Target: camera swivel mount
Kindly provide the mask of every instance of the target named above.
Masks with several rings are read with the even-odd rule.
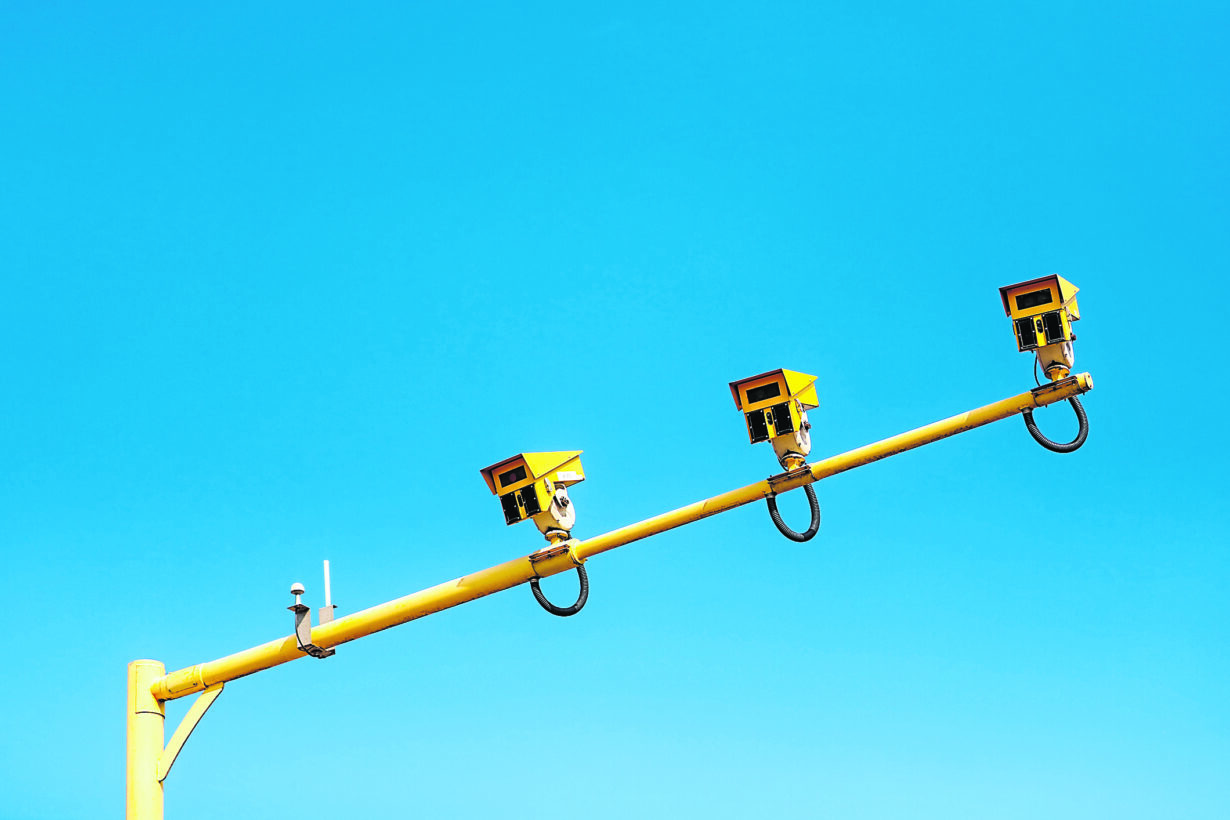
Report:
[[[565,554],[569,557],[575,566],[579,580],[579,592],[577,600],[569,607],[561,607],[550,602],[540,588],[540,576],[536,574],[529,580],[533,595],[542,608],[551,614],[561,617],[567,617],[577,614],[585,605],[588,599],[589,587],[587,573],[583,564],[576,556],[573,548],[578,542],[567,537],[568,533],[562,533],[563,537],[553,541],[551,545],[529,556],[532,567],[539,562]]]

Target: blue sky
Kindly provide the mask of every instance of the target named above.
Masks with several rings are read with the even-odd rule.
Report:
[[[320,605],[320,559],[329,558],[343,615],[531,551],[540,543],[531,526],[506,527],[477,470],[521,450],[583,449],[588,480],[574,489],[582,538],[763,478],[776,468],[767,446],[749,447],[726,382],[780,366],[818,375],[815,456],[839,452],[1031,388],[1031,360],[1016,351],[996,288],[1057,271],[1081,287],[1076,364],[1094,375],[1088,445],[1069,457],[1044,452],[1013,419],[820,483],[823,529],[805,546],[783,540],[757,504],[594,558],[589,606],[575,619],[550,618],[521,587],[228,685],[167,780],[167,818],[428,816],[451,817],[1215,818],[1230,812],[1230,731],[1223,391],[1228,211],[1226,10],[1218,4],[624,5],[607,11],[544,3],[423,10],[403,4],[213,4],[201,17],[160,3],[0,5],[0,587],[9,620],[0,685],[0,818],[87,818],[123,811],[125,664],[152,657],[177,670],[289,633],[289,583],[301,579]],[[1074,428],[1066,408],[1037,414],[1055,438]],[[560,577],[543,586],[563,600],[576,582]],[[806,513],[794,495],[781,503],[791,521]]]

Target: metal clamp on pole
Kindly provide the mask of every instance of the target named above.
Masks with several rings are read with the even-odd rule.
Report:
[[[577,560],[571,549],[573,542],[559,544],[542,550],[530,556],[531,564],[567,553],[575,565],[579,578],[579,596],[572,606],[560,607],[550,602],[540,588],[540,576],[536,575],[530,579],[530,586],[536,600],[548,613],[561,617],[567,617],[577,614],[585,605],[588,599],[589,585],[586,571],[582,563]]]
[[[1089,430],[1087,415],[1079,398],[1073,396],[1067,399],[1075,411],[1079,427],[1076,437],[1070,442],[1064,443],[1054,442],[1041,433],[1034,420],[1032,410],[1024,410],[1023,415],[1024,421],[1028,431],[1033,438],[1046,449],[1059,453],[1070,453],[1080,448],[1086,441]]]
[[[335,650],[318,646],[312,643],[310,608],[301,602],[301,596],[306,591],[301,583],[294,583],[291,588],[291,592],[295,597],[295,603],[287,608],[294,613],[295,629],[295,634],[299,650],[312,657],[320,659],[335,655]]]
[[[768,479],[772,491],[766,498],[771,519],[778,530],[790,540],[802,543],[811,540],[817,533],[821,523],[821,511],[815,491],[811,483],[805,484],[804,489],[809,502],[811,518],[809,528],[801,533],[793,530],[785,524],[778,510],[776,499],[779,489],[783,485],[792,485],[797,478],[805,475],[810,477],[810,468],[805,465]],[[786,490],[794,487],[787,486]]]

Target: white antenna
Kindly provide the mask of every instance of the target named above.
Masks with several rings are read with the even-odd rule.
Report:
[[[332,606],[331,595],[330,564],[326,558],[323,562],[324,584],[324,592],[325,606],[328,607]]]
[[[321,624],[332,622],[335,608],[331,599],[331,588],[330,563],[326,558],[323,562],[324,582],[324,606],[318,610],[318,622]]]

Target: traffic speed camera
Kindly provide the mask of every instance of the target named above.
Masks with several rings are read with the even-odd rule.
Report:
[[[810,426],[806,411],[818,407],[814,376],[790,370],[780,369],[732,382],[729,386],[737,408],[744,413],[750,443],[771,441],[782,465],[788,469],[800,466],[810,451]]]
[[[580,459],[581,451],[558,451],[537,453],[522,453],[480,470],[490,490],[500,498],[506,524],[510,525],[531,518],[544,534],[569,532],[575,522],[575,510],[568,496],[567,487],[584,480],[584,474]]]
[[[1035,351],[1044,372],[1053,380],[1067,377],[1074,362],[1072,343],[1076,337],[1072,329],[1072,323],[1080,319],[1079,308],[1075,297],[1078,290],[1072,283],[1056,274],[1000,288],[1001,299],[1006,313],[1012,321],[1018,348],[1021,352]]]

